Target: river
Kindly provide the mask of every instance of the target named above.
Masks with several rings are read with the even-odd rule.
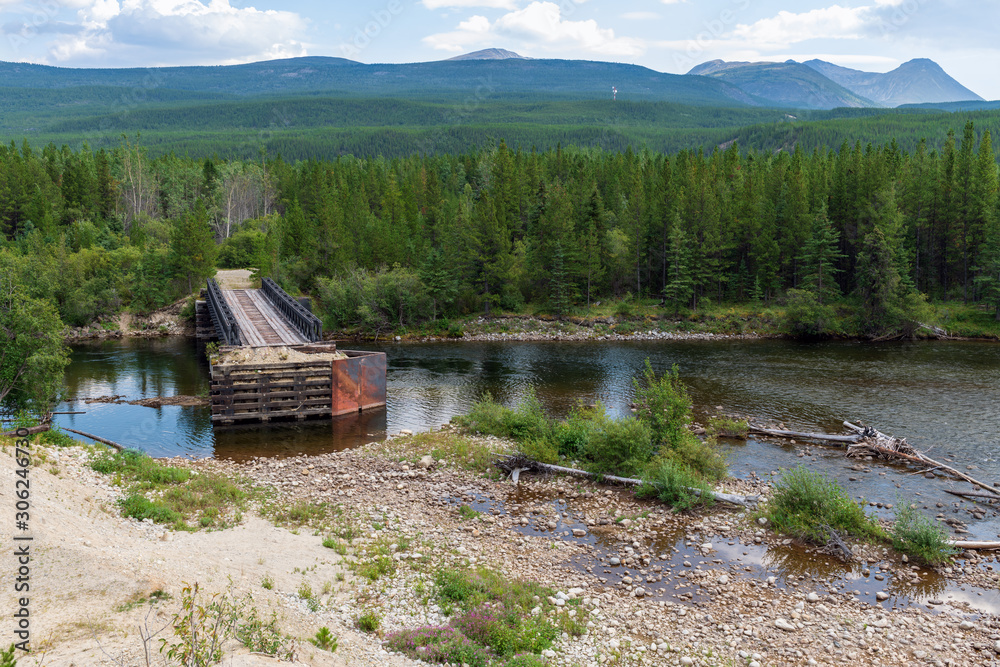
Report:
[[[578,402],[601,401],[612,414],[626,414],[633,395],[632,381],[648,358],[658,372],[676,364],[700,416],[722,411],[778,420],[795,429],[840,432],[842,420],[862,420],[887,433],[903,436],[938,460],[954,458],[954,464],[986,482],[1000,479],[1000,343],[945,341],[871,345],[854,342],[799,343],[782,340],[488,343],[449,342],[351,346],[387,352],[387,409],[328,421],[212,428],[208,408],[160,407],[83,403],[86,397],[122,395],[128,399],[208,392],[208,369],[201,346],[188,338],[116,340],[75,345],[67,375],[69,399],[60,409],[86,410],[86,415],[60,415],[57,423],[105,437],[159,456],[212,456],[242,459],[252,456],[310,454],[349,448],[405,429],[428,430],[446,422],[486,392],[511,405],[532,386],[548,411],[562,417]],[[854,470],[838,450],[818,446],[804,452],[801,445],[750,442],[727,442],[732,474],[764,474],[804,462],[841,480],[854,495],[891,502],[914,493],[951,506],[956,499],[941,493],[950,482],[927,480],[907,469],[868,464],[868,472]],[[976,536],[995,537],[1000,527],[989,519],[969,528]]]

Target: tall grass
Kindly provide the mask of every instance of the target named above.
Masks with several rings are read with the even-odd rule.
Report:
[[[765,511],[775,530],[819,544],[826,544],[830,538],[830,529],[862,539],[886,539],[886,533],[873,519],[867,516],[860,505],[852,500],[838,483],[818,473],[800,467],[784,473],[775,487],[773,495]]]
[[[925,515],[919,512],[904,501],[897,512],[894,523],[890,532],[893,546],[897,550],[930,565],[937,565],[948,561],[958,550],[948,544],[948,535],[940,526],[936,525]]]

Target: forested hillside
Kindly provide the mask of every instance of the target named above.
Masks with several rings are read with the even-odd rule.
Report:
[[[220,265],[258,267],[290,289],[316,293],[331,326],[369,325],[381,318],[404,324],[424,318],[542,304],[557,314],[605,298],[629,294],[662,298],[668,309],[692,308],[705,301],[772,300],[802,288],[822,303],[880,288],[885,301],[901,303],[918,291],[934,298],[1000,304],[1000,236],[997,213],[997,168],[989,131],[979,137],[970,122],[959,139],[950,134],[941,147],[921,143],[912,154],[890,145],[843,145],[837,150],[762,153],[731,148],[710,152],[513,151],[502,142],[470,153],[389,160],[234,161],[148,156],[144,149],[127,142],[110,152],[9,146],[0,151],[0,223],[3,233],[2,265],[13,267],[33,295],[53,299],[65,321],[78,325],[127,308],[145,312],[181,296],[211,273],[218,248]],[[358,301],[369,292],[379,307]]]

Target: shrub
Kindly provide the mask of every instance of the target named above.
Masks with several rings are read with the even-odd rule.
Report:
[[[897,512],[891,532],[892,544],[895,549],[930,565],[936,565],[947,561],[959,551],[948,544],[948,534],[923,514],[904,502]]]
[[[682,435],[681,440],[674,449],[660,449],[664,456],[672,459],[696,473],[708,481],[718,481],[724,479],[728,474],[728,467],[725,455],[715,447],[716,442],[713,438],[703,441],[693,434],[689,432]]]
[[[439,663],[462,664],[472,667],[485,667],[490,664],[492,656],[488,649],[474,643],[459,630],[451,627],[426,627],[409,630],[405,630],[391,634],[387,639],[387,646],[411,658],[434,664]]]
[[[786,332],[793,336],[804,338],[814,338],[829,335],[831,324],[834,320],[834,309],[828,305],[821,304],[815,294],[809,291],[792,289],[788,291],[788,299],[783,326]]]
[[[467,637],[475,642],[488,647],[498,656],[508,656],[525,651],[537,653],[549,647],[556,635],[556,628],[544,619],[526,614],[515,606],[508,607],[502,599],[483,603],[459,616],[453,621],[453,625]]]
[[[829,540],[829,528],[864,539],[884,538],[885,534],[878,524],[864,513],[862,506],[851,500],[840,485],[819,473],[801,467],[785,473],[775,487],[774,493],[765,510],[767,518],[773,523],[775,530],[823,545]]]
[[[551,425],[534,390],[529,388],[515,409],[506,408],[495,401],[489,391],[473,405],[468,414],[455,419],[459,424],[467,427],[475,432],[520,440],[549,438],[551,433]]]
[[[636,489],[636,496],[640,498],[654,498],[673,507],[676,511],[684,511],[700,505],[710,505],[714,500],[709,487],[699,476],[688,467],[667,456],[661,456],[652,462],[643,476],[643,484]],[[694,493],[695,488],[701,493]]]
[[[654,453],[653,433],[646,423],[637,419],[629,418],[615,420],[601,417],[598,425],[584,445],[581,453],[592,472],[630,476],[636,474],[649,460]]]
[[[686,426],[690,422],[692,403],[685,387],[679,377],[678,367],[674,365],[671,370],[657,378],[649,360],[646,359],[641,383],[638,379],[633,380],[635,391],[635,401],[637,405],[637,417],[650,427],[655,443],[661,443],[671,448],[676,447],[688,432]]]
[[[381,617],[376,611],[368,611],[358,617],[356,620],[357,625],[359,629],[366,633],[373,634],[379,630],[381,623]]]

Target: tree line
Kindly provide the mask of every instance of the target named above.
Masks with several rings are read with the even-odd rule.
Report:
[[[878,304],[879,328],[895,327],[918,296],[1000,306],[1000,233],[997,206],[997,168],[991,136],[968,122],[959,137],[951,132],[939,146],[922,140],[913,151],[903,151],[896,142],[767,153],[730,146],[712,151],[682,150],[672,154],[592,149],[521,150],[499,142],[479,150],[391,159],[345,157],[292,163],[278,157],[249,160],[198,159],[170,154],[152,159],[143,147],[126,140],[112,150],[17,146],[0,147],[0,261],[34,297],[51,299],[66,323],[83,324],[127,308],[147,312],[193,290],[216,266],[253,266],[291,289],[317,294],[329,325],[383,327],[466,313],[521,309],[525,303],[539,304],[559,315],[606,298],[654,297],[676,313],[711,302],[771,301],[791,297],[820,308],[847,297]]]

